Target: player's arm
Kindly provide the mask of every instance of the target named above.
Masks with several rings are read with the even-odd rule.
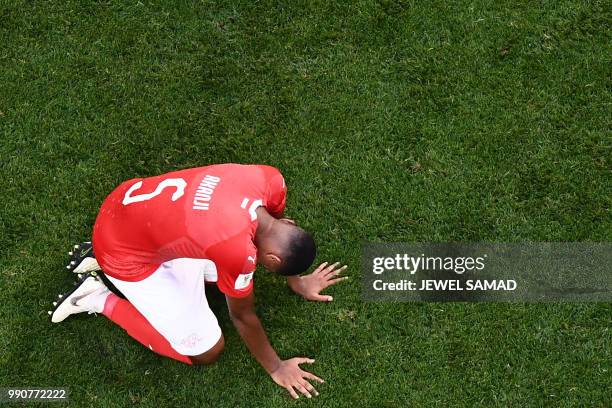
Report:
[[[321,294],[320,292],[330,286],[348,279],[346,276],[342,277],[338,276],[348,267],[345,265],[339,268],[339,261],[329,266],[327,262],[324,262],[315,269],[311,274],[300,276],[289,276],[287,279],[287,284],[293,291],[307,300],[329,302],[333,300],[333,296]]]
[[[239,334],[252,354],[277,384],[287,389],[293,398],[298,398],[297,390],[309,398],[313,395],[319,394],[307,380],[324,381],[320,378],[299,368],[299,364],[306,363],[311,363],[315,361],[304,357],[281,360],[271,345],[260,321],[255,312],[255,299],[253,291],[244,298],[226,297],[230,316]]]
[[[260,321],[255,312],[254,303],[255,300],[253,291],[244,298],[238,298],[226,296],[230,317],[241,337],[244,341],[248,348],[257,360],[268,373],[273,372],[280,364],[280,359],[271,345]]]

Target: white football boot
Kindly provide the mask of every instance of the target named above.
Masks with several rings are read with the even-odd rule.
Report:
[[[79,274],[95,271],[99,271],[101,269],[96,259],[93,250],[92,242],[84,242],[75,245],[68,254],[70,258],[69,264],[65,267],[70,271]]]
[[[99,313],[103,311],[106,299],[111,292],[103,283],[94,271],[81,276],[79,280],[75,283],[75,287],[67,293],[58,295],[58,300],[53,303],[54,309],[48,312],[53,323],[59,323],[71,315],[84,312],[88,312],[88,314]]]

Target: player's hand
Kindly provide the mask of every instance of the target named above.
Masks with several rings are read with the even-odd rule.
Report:
[[[320,292],[330,286],[348,279],[348,277],[338,277],[347,267],[346,265],[339,267],[339,261],[329,266],[328,262],[324,262],[310,274],[289,279],[289,286],[298,294],[308,300],[315,301],[321,301],[328,302],[333,300],[333,296],[323,295]]]
[[[302,357],[298,357],[282,361],[277,369],[270,374],[273,380],[279,385],[287,389],[292,398],[296,399],[300,398],[298,392],[309,398],[320,395],[315,388],[310,384],[308,380],[315,381],[321,383],[325,382],[322,379],[300,368],[299,364],[305,363],[312,364],[316,360]]]

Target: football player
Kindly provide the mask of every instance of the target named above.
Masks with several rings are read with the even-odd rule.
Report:
[[[70,254],[72,259],[67,268],[81,275],[73,290],[60,296],[49,313],[54,324],[60,322],[70,315],[83,312],[101,313],[127,331],[129,335],[156,353],[189,364],[210,364],[217,360],[224,347],[224,337],[206,298],[205,283],[215,283],[225,295],[231,319],[249,350],[276,383],[287,389],[292,397],[319,395],[311,383],[324,381],[298,365],[315,361],[305,356],[281,360],[271,345],[254,308],[253,276],[258,263],[270,271],[287,277],[288,287],[307,300],[328,302],[333,298],[320,291],[345,279],[339,276],[346,266],[322,264],[310,274],[298,276],[310,267],[316,256],[315,243],[311,235],[283,216],[287,189],[283,176],[276,168],[264,165],[221,164],[177,171],[154,177],[133,179],[120,184],[103,202],[94,226],[92,242],[77,245]]]

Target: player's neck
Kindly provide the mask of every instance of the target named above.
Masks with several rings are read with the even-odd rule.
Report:
[[[278,221],[268,213],[265,207],[261,206],[256,209],[257,219],[258,222],[257,227],[255,234],[255,245],[269,237],[272,233],[274,221]]]

